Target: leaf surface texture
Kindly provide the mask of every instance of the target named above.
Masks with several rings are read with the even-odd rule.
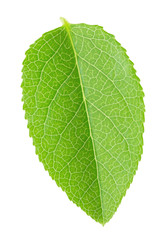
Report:
[[[50,175],[56,182],[66,193],[70,199],[84,210],[89,215],[94,219],[103,225],[111,219],[131,183],[138,166],[138,163],[141,158],[143,142],[143,131],[144,113],[143,92],[132,63],[129,59],[125,51],[112,35],[104,31],[102,27],[93,25],[81,24],[70,24],[63,19],[64,25],[61,27],[46,33],[33,44],[26,53],[26,57],[23,63],[23,82],[22,82],[25,117],[28,121],[28,127],[39,158]]]

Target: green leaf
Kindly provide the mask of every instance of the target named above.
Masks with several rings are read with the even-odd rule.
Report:
[[[50,175],[65,192],[72,201],[94,219],[103,225],[111,219],[132,181],[138,167],[138,163],[141,158],[143,142],[144,105],[143,100],[144,95],[134,68],[125,51],[112,35],[104,31],[102,27],[94,25],[78,24],[70,24],[62,18],[64,25],[46,33],[33,44],[26,53],[26,57],[23,63],[23,82],[22,82],[25,117],[28,121],[28,127],[39,158]]]

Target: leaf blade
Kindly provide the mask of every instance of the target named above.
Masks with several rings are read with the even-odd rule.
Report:
[[[36,152],[51,176],[57,183],[67,194],[70,199],[84,210],[89,215],[97,221],[104,225],[113,215],[132,180],[142,153],[142,139],[144,116],[144,112],[143,93],[134,69],[132,64],[123,49],[113,36],[107,33],[100,27],[81,24],[73,25],[64,22],[65,27],[47,33],[31,47],[24,62],[23,75],[23,93],[24,107],[28,121],[28,126],[36,148]],[[34,94],[33,85],[37,85],[37,96],[34,100]],[[38,83],[35,82],[37,70],[40,72]],[[46,67],[42,65],[43,58],[46,63]],[[37,67],[36,64],[37,55],[38,57]],[[133,95],[136,91],[136,97]],[[138,138],[134,136],[138,134]],[[141,110],[138,109],[140,105]]]

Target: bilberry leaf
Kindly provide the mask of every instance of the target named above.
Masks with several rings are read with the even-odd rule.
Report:
[[[144,95],[133,65],[126,53],[125,49],[115,40],[114,36],[104,31],[102,27],[96,25],[78,24],[70,24],[63,18],[63,26],[46,33],[33,44],[26,53],[26,57],[23,63],[23,79],[22,86],[25,117],[28,121],[28,127],[39,158],[50,175],[66,193],[67,197],[94,219],[103,225],[111,219],[132,181],[138,167],[138,163],[141,158],[143,142],[144,103],[142,99]]]

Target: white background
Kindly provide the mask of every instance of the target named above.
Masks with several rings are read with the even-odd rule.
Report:
[[[3,1],[0,4],[0,106],[0,234],[0,240],[42,240],[67,239],[71,240],[84,239],[134,240],[153,239],[165,240],[165,11],[164,0],[139,0],[135,1],[121,0],[108,1],[72,0],[45,0],[19,0]],[[27,123],[24,119],[24,113],[21,100],[22,91],[20,87],[22,62],[25,56],[24,54],[28,47],[45,32],[53,29],[61,25],[60,16],[65,17],[69,22],[74,23],[84,22],[88,24],[97,24],[103,26],[105,30],[115,35],[117,40],[126,48],[131,60],[133,61],[145,93],[145,102],[146,108],[145,119],[144,152],[137,173],[131,186],[113,218],[104,227],[90,218],[79,208],[69,201],[65,193],[52,181],[35,154],[35,150],[28,132]]]

